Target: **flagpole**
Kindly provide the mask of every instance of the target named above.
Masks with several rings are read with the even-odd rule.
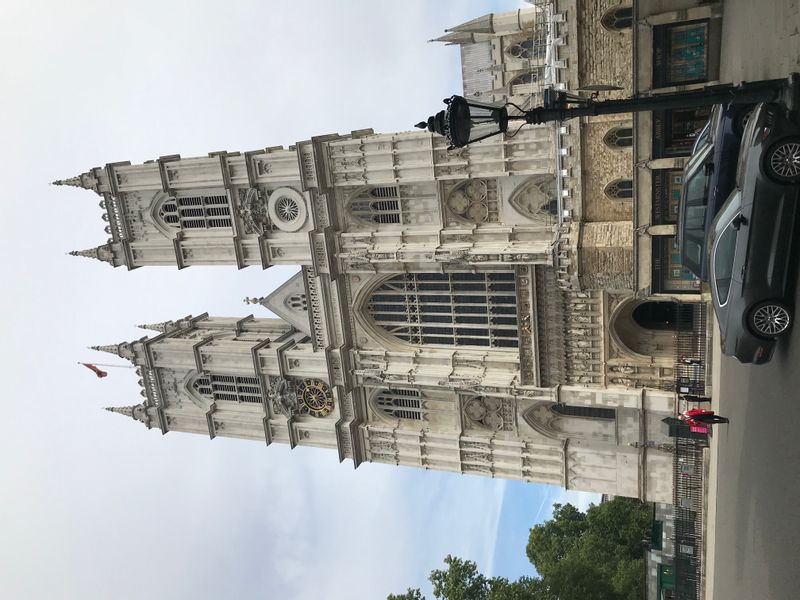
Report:
[[[108,367],[113,368],[120,368],[133,369],[136,367],[132,365],[120,365],[101,363],[92,362],[88,363],[96,366]],[[81,365],[88,364],[81,361],[76,362]]]

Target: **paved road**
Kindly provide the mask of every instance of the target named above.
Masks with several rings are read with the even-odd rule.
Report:
[[[720,413],[731,417],[732,423],[716,430],[716,517],[713,525],[714,537],[713,598],[725,600],[784,600],[800,598],[800,328],[798,324],[787,341],[780,344],[771,363],[760,367],[744,366],[731,359],[721,358],[719,405]],[[794,71],[800,71],[800,0],[724,0],[721,82],[783,77]],[[800,310],[800,294],[796,293],[795,304]]]

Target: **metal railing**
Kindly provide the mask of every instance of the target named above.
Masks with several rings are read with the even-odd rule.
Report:
[[[703,448],[707,446],[706,441],[678,437],[675,441],[674,480],[674,506],[675,514],[673,542],[675,553],[674,563],[675,573],[675,600],[697,600],[701,598],[702,586],[703,523]]]
[[[705,395],[706,389],[707,306],[703,303],[685,303],[676,305],[675,316],[676,343],[675,378],[676,392],[682,394]]]

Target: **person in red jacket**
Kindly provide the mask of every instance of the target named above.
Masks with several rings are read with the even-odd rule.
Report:
[[[708,425],[718,423],[729,423],[729,419],[715,414],[713,410],[702,409],[698,408],[694,408],[685,411],[680,415],[680,419],[688,425]]]

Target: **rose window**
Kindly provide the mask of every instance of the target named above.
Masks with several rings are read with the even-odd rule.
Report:
[[[297,202],[292,198],[285,196],[281,196],[276,202],[276,212],[283,222],[291,222],[298,218],[300,211]]]

